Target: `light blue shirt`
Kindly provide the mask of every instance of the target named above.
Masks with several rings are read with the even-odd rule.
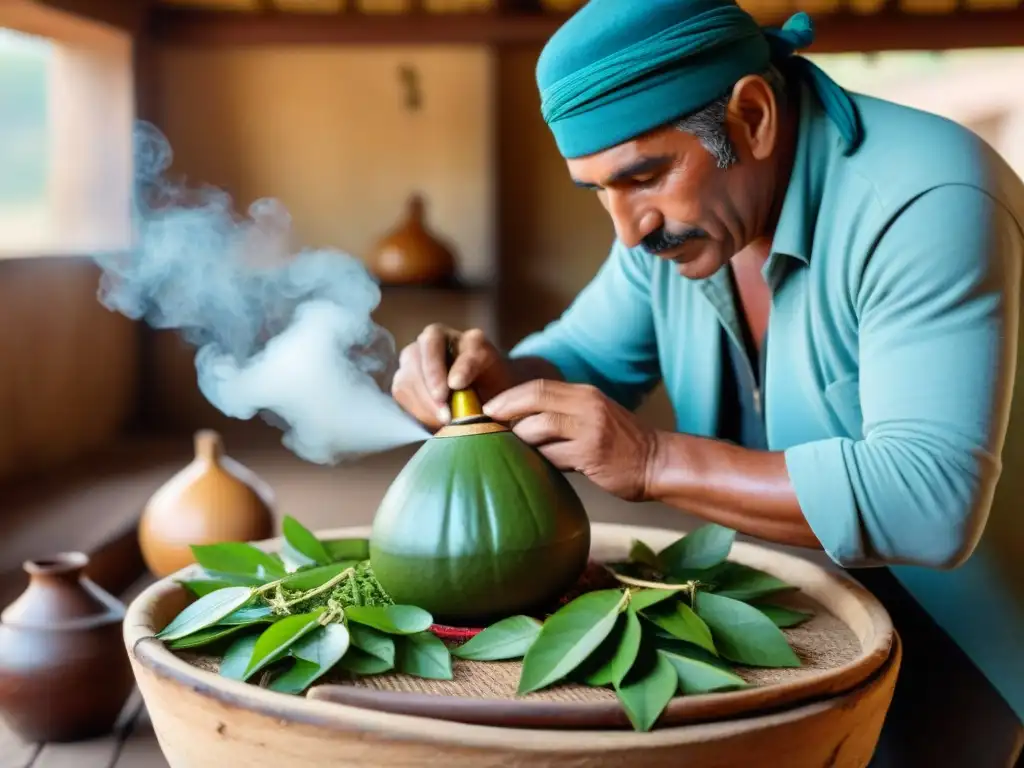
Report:
[[[764,275],[773,295],[762,401],[770,450],[782,451],[802,510],[827,554],[842,567],[887,565],[929,613],[966,652],[1024,721],[1024,386],[1013,387],[1022,362],[1018,329],[1024,247],[1024,184],[995,152],[969,131],[945,119],[880,100],[855,95],[865,129],[865,142],[853,156],[843,156],[836,129],[805,89],[794,169]],[[634,407],[661,380],[674,407],[678,432],[716,437],[722,372],[721,327],[737,334],[738,318],[724,270],[705,280],[685,280],[671,264],[616,242],[600,271],[559,320],[519,343],[513,356],[540,355],[555,364],[569,381],[592,383],[626,407]]]

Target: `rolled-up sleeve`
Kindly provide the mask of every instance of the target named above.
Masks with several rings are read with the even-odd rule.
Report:
[[[552,363],[568,382],[591,384],[625,407],[634,409],[660,379],[656,335],[652,313],[650,291],[652,258],[616,242],[599,271],[559,319],[521,341],[510,353],[512,357],[541,357]]]
[[[903,564],[945,569],[957,567],[972,553],[984,527],[1001,466],[1000,456],[1007,426],[1016,365],[1022,253],[1021,230],[1006,209],[981,190],[964,184],[933,188],[916,199],[891,222],[852,284],[859,329],[859,387],[864,439],[837,438],[794,446],[784,451],[787,468],[804,515],[829,557],[844,567]]]

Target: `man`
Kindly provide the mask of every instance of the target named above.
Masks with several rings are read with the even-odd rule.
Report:
[[[876,759],[881,766],[1012,766],[1024,741],[1024,518],[1018,497],[1024,428],[1018,387],[1018,319],[1024,239],[1024,183],[976,136],[944,119],[845,91],[796,52],[814,38],[807,17],[799,13],[780,30],[764,30],[729,0],[590,0],[548,43],[536,67],[543,113],[576,184],[595,191],[614,223],[616,238],[606,263],[561,318],[504,356],[479,333],[431,327],[403,353],[392,391],[400,403],[425,424],[439,426],[449,390],[473,385],[487,402],[485,409],[565,470],[575,470],[624,500],[658,500],[769,542],[822,549],[884,600],[905,643],[904,665]],[[630,413],[660,380],[676,411],[676,433],[647,430]],[[454,339],[458,356],[446,371],[444,346]]]

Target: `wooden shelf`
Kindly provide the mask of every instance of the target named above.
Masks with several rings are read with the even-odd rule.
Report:
[[[542,44],[565,21],[568,15],[545,13],[400,14],[382,15],[344,13],[333,15],[266,12],[211,11],[158,7],[149,15],[149,31],[161,43],[190,46],[220,46],[334,44],[484,44],[497,45]],[[810,51],[816,53],[851,52],[876,52],[888,50],[935,50],[1024,45],[1024,8],[1008,10],[960,11],[944,14],[910,14],[887,10],[872,14],[844,12],[815,16],[816,40]],[[762,23],[780,23],[782,18],[771,18]]]

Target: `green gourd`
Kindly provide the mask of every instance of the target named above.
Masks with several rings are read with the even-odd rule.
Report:
[[[376,513],[369,542],[369,556],[376,578],[396,603],[416,605],[430,612],[437,621],[475,627],[508,615],[528,613],[548,607],[574,585],[586,567],[590,550],[590,522],[580,499],[566,477],[539,452],[506,427],[483,416],[477,396],[470,390],[455,392],[451,400],[452,422],[429,439],[406,464],[386,493]]]

